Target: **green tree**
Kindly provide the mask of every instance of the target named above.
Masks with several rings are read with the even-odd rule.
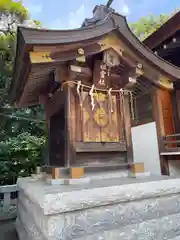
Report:
[[[151,34],[166,22],[169,18],[169,16],[164,14],[161,14],[157,16],[155,16],[152,14],[148,15],[150,16],[140,18],[137,22],[129,24],[131,29],[134,33],[141,41],[143,40]]]
[[[36,164],[40,161],[41,155],[41,151],[44,145],[45,140],[44,131],[44,118],[43,109],[41,106],[28,109],[14,109],[8,102],[7,96],[12,76],[12,68],[15,55],[15,48],[16,30],[18,24],[28,25],[32,27],[40,27],[40,21],[29,19],[27,9],[23,6],[22,1],[0,0],[0,177],[0,184],[10,184],[15,183],[18,175],[22,175],[24,176],[30,174],[34,169]]]

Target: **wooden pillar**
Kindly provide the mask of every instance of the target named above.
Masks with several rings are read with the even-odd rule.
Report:
[[[75,95],[73,89],[74,91],[74,84],[70,84],[68,83],[64,86],[63,90],[65,94],[65,138],[66,142],[65,146],[66,150],[66,167],[69,167],[75,164],[76,156],[75,144],[76,142],[76,132],[75,105]]]
[[[124,106],[123,104],[124,120],[125,136],[126,141],[127,153],[127,161],[128,163],[132,163],[134,161],[133,156],[133,150],[132,141],[131,126],[131,122],[130,105],[130,96],[128,92],[124,92]]]
[[[163,89],[154,89],[152,93],[153,113],[156,124],[157,134],[159,149],[159,154],[162,150],[162,137],[173,133],[173,128],[172,109],[172,101],[171,94],[172,93],[167,90]],[[166,157],[160,155],[160,161],[161,171],[162,175],[169,175],[169,170],[168,161]]]

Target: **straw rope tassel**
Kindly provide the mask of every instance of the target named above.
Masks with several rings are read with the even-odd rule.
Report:
[[[82,108],[82,99],[80,91],[81,85],[81,81],[78,81],[77,88],[76,90],[78,94],[79,98],[79,100],[81,108]]]
[[[108,94],[110,103],[110,107],[111,113],[113,113],[113,109],[112,98],[112,94],[111,93],[112,89],[111,87],[108,91]]]
[[[82,88],[90,89],[91,90],[93,86],[93,92],[95,90],[100,92],[104,92],[108,93],[108,89],[102,89],[96,88],[93,84],[92,86],[81,84],[81,88],[84,87]],[[62,85],[61,90],[63,90],[63,86],[66,84],[70,84],[71,83],[72,84],[73,83],[77,85],[79,83],[75,81],[65,81],[67,82],[63,82]],[[116,90],[112,89],[111,92],[113,93],[114,92],[118,93],[120,90]],[[120,91],[124,91],[122,92],[126,91],[127,92],[131,92],[127,90],[123,90],[123,89]]]
[[[91,103],[92,111],[93,111],[95,106],[94,101],[93,90],[94,92],[94,84],[93,84],[89,93],[89,94],[91,98]]]

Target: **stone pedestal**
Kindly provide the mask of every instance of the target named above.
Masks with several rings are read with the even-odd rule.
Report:
[[[23,178],[18,180],[19,194],[18,208],[17,229],[20,240],[68,240],[72,239],[81,240],[126,240],[145,239],[149,240],[176,239],[180,239],[180,179],[174,179],[159,177],[148,177],[138,179],[118,178],[110,180],[103,179],[91,181],[91,183],[76,185],[51,185],[44,181],[31,178]]]

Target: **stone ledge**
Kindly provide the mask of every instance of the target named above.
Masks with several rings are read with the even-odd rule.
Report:
[[[101,239],[106,240],[125,240],[129,239],[134,240],[140,239],[153,240],[163,240],[161,239],[169,240],[175,238],[179,235],[180,229],[180,213],[166,216],[161,218],[144,221],[140,223],[133,224],[129,224],[125,226],[111,229],[104,231],[100,229],[96,232],[90,235],[86,234],[80,237],[71,235],[66,228],[62,231],[58,233],[58,225],[51,225],[51,231],[47,237],[43,237],[40,233],[36,225],[32,221],[32,220],[28,214],[22,212],[20,217],[24,227],[30,239],[27,240],[63,240],[67,239],[86,240],[97,240]],[[26,238],[21,240],[28,239]]]
[[[43,235],[39,228],[38,228],[33,220],[30,216],[21,206],[18,206],[18,214],[19,226],[18,224],[17,229],[18,235],[26,234],[28,239],[29,240],[46,240],[46,239]],[[27,240],[25,239],[27,238],[23,239],[21,240]]]
[[[178,214],[170,215],[162,218],[150,220],[150,221],[143,222],[139,224],[128,225],[128,226],[108,231],[101,232],[79,238],[76,238],[76,240],[128,240],[126,239],[135,240],[139,239],[152,240],[163,240],[161,239],[168,240],[179,240],[180,224],[180,213]]]
[[[18,217],[16,220],[16,229],[18,234],[19,240],[33,240],[33,239],[29,237],[20,220],[19,219]]]
[[[172,194],[176,194],[180,192],[180,179],[171,179],[156,181],[150,181],[148,182],[143,179],[144,182],[136,183],[129,182],[131,184],[117,185],[124,181],[121,179],[109,181],[111,180],[100,180],[90,184],[91,185],[73,186],[51,186],[43,181],[38,180],[34,180],[30,178],[18,179],[18,186],[20,190],[24,192],[31,201],[38,204],[41,208],[45,216],[46,215],[55,214],[83,209],[120,203],[122,202],[139,200],[147,198],[152,198],[162,196],[166,196]]]
[[[104,206],[102,207],[96,208],[77,211],[65,214],[58,214],[50,216],[43,216],[35,204],[31,204],[29,200],[24,196],[19,195],[19,202],[20,206],[24,205],[23,211],[26,211],[26,214],[32,218],[36,225],[46,237],[51,235],[52,231],[51,226],[53,229],[53,234],[56,239],[61,234],[62,230],[70,239],[88,235],[93,234],[100,231],[111,230],[119,226],[123,227],[127,225],[133,224],[137,224],[154,219],[162,218],[168,215],[176,214],[180,212],[180,200],[179,195],[176,195],[162,198],[150,199],[146,199],[142,201],[128,202],[115,205]]]

